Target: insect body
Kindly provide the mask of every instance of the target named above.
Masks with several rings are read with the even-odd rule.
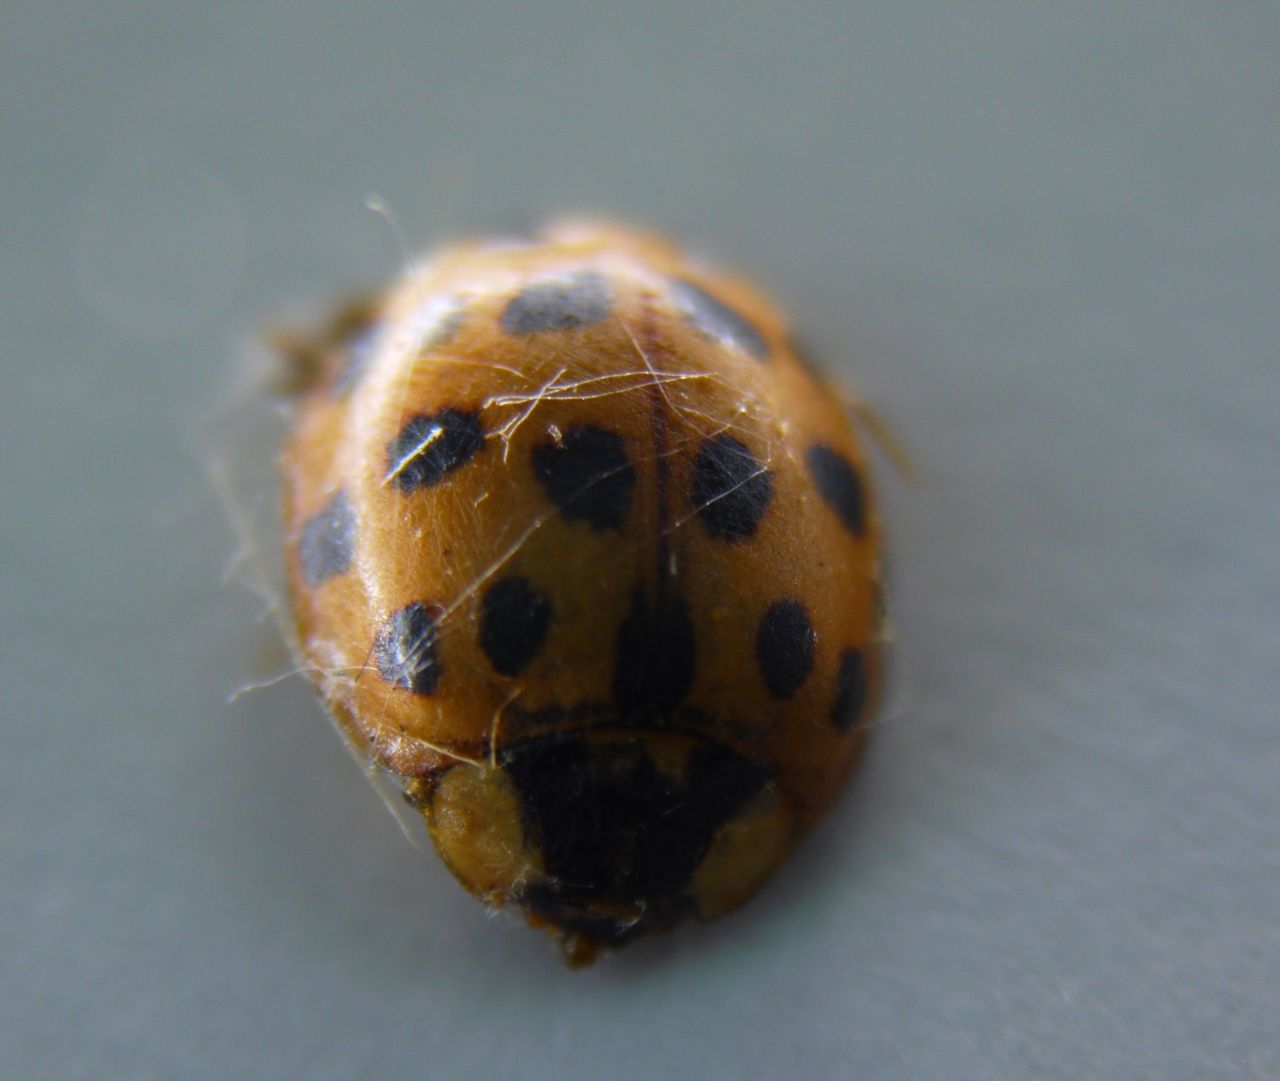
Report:
[[[691,915],[710,919],[746,901],[835,797],[863,747],[880,677],[880,527],[860,446],[838,399],[795,354],[776,309],[749,286],[686,260],[668,243],[610,225],[563,223],[529,243],[471,243],[439,252],[370,306],[347,310],[308,355],[316,368],[285,452],[287,565],[299,642],[325,702],[359,751],[393,779],[423,816],[440,855],[465,887],[492,905],[513,905],[557,936],[574,963]]]

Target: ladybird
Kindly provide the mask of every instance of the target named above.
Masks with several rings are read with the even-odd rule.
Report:
[[[712,919],[746,902],[833,801],[864,749],[882,678],[881,526],[862,448],[846,407],[794,347],[781,314],[756,288],[685,255],[670,242],[606,222],[556,222],[532,239],[462,242],[411,266],[386,294],[340,309],[321,333],[291,352],[306,376],[283,455],[285,560],[298,648],[325,705],[360,756],[392,781],[424,822],[442,859],[465,888],[493,907],[512,906],[557,938],[572,965],[688,918]]]

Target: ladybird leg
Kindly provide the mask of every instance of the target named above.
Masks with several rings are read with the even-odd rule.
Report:
[[[341,356],[350,352],[353,344],[378,318],[378,305],[373,297],[363,295],[351,298],[337,306],[329,317],[318,322],[301,318],[297,322],[287,321],[268,327],[263,333],[264,340],[278,360],[278,368],[271,382],[271,391],[286,397],[298,397],[316,387],[330,370],[340,370],[343,363]]]
[[[914,459],[892,426],[883,415],[863,399],[847,391],[842,391],[840,396],[846,409],[869,435],[902,478],[910,484],[917,485],[921,482],[920,472]]]

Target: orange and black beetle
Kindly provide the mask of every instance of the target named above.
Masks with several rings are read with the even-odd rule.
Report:
[[[413,267],[382,299],[342,311],[323,337],[295,351],[312,369],[285,453],[287,561],[299,646],[324,700],[359,751],[393,779],[423,816],[442,858],[465,887],[492,905],[513,905],[557,936],[574,964],[690,915],[712,918],[746,901],[835,797],[863,749],[882,671],[881,529],[860,444],[840,400],[796,355],[777,310],[752,287],[685,258],[669,243],[611,225],[563,222],[529,242],[481,242],[452,247]]]

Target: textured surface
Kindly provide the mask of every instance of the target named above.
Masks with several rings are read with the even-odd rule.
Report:
[[[951,1078],[1270,1078],[1280,1074],[1280,842],[1280,589],[1280,369],[1279,26],[1272,4],[1130,6],[978,4],[905,13],[902,4],[722,5],[623,12],[569,4],[533,11],[325,5],[261,20],[254,5],[220,4],[177,18],[128,5],[12,5],[1,36],[0,395],[4,755],[0,762],[0,1073],[17,1077],[778,1077]],[[538,935],[491,923],[429,856],[410,849],[296,680],[225,705],[228,690],[279,669],[253,599],[216,582],[235,545],[187,437],[224,385],[238,339],[282,303],[388,278],[399,261],[389,230],[360,204],[369,189],[387,196],[415,248],[451,231],[585,205],[691,237],[761,279],[791,310],[815,354],[852,373],[921,461],[919,489],[887,483],[905,691],[851,791],[791,865],[744,914],[643,946],[588,973],[569,974]]]

